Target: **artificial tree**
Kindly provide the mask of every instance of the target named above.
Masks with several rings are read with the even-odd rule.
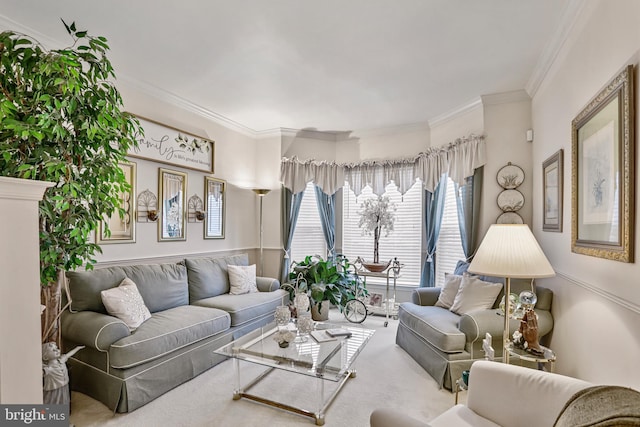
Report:
[[[89,36],[87,32],[77,30],[75,24],[68,25],[62,21],[73,42],[69,48],[47,50],[38,40],[9,30],[0,34],[0,175],[55,182],[55,186],[47,191],[39,209],[40,262],[42,301],[46,308],[43,317],[43,341],[59,341],[58,317],[61,310],[61,289],[65,272],[83,266],[90,270],[96,261],[93,257],[102,250],[90,239],[100,221],[117,211],[124,216],[118,195],[130,189],[119,164],[142,133],[139,122],[130,114],[123,112],[121,95],[110,80],[116,77],[106,54],[109,49],[106,38]]]
[[[374,245],[373,264],[379,264],[379,240],[384,230],[386,237],[394,228],[396,205],[386,196],[379,196],[376,198],[366,199],[362,205],[362,210],[358,212],[360,216],[358,226],[363,229],[363,233],[369,235],[373,234],[374,238]]]

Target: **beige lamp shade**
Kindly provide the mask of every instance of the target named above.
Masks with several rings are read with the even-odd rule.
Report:
[[[540,278],[556,276],[554,271],[528,226],[519,224],[493,224],[489,229],[482,241],[468,269],[470,273],[496,277],[523,278]]]

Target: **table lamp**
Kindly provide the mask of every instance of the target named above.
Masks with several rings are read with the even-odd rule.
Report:
[[[505,316],[503,338],[503,361],[509,364],[509,354],[506,348],[509,342],[510,284],[510,278],[542,278],[556,276],[554,271],[528,226],[519,224],[495,224],[490,226],[479,247],[468,269],[470,273],[487,276],[498,277],[505,277]]]

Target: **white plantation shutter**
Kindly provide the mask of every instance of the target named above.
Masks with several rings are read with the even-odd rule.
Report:
[[[436,277],[435,286],[442,287],[444,283],[444,274],[453,272],[458,261],[465,258],[462,247],[457,212],[457,206],[455,198],[455,185],[451,179],[447,177],[447,191],[441,228],[436,248]]]
[[[291,261],[302,262],[307,255],[320,255],[325,259],[327,250],[316,202],[316,197],[313,183],[309,182],[306,187],[300,209],[293,238],[291,252]]]
[[[394,231],[387,236],[382,235],[379,244],[379,256],[380,262],[387,261],[396,257],[404,264],[398,284],[409,286],[418,286],[420,280],[421,262],[422,226],[422,183],[418,181],[402,196],[393,183],[387,185],[385,194],[396,204],[396,219],[394,225]],[[359,256],[369,262],[373,262],[373,236],[363,235],[358,225],[360,217],[358,213],[361,209],[361,203],[367,198],[376,198],[370,187],[365,187],[357,198],[346,183],[343,189],[343,252],[351,262]],[[379,279],[368,277],[367,283],[386,283],[386,279]]]

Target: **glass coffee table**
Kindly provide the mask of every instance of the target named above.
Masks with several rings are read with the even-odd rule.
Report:
[[[347,380],[355,377],[355,360],[376,331],[356,326],[316,323],[315,328],[327,341],[319,342],[309,335],[305,342],[291,342],[287,348],[281,348],[273,338],[274,333],[278,330],[275,322],[255,330],[220,348],[214,353],[233,358],[236,381],[233,400],[245,398],[315,419],[316,425],[323,426],[325,413]],[[312,377],[316,383],[315,389],[315,402],[311,403],[312,409],[304,409],[249,393],[249,390],[276,370],[283,370],[291,373]],[[241,369],[241,361],[263,366],[268,368],[243,386],[240,378]],[[337,328],[347,330],[351,336],[329,337],[324,330]],[[325,381],[337,382],[337,387],[329,393],[325,393]],[[286,387],[286,384],[275,384],[275,386]],[[309,395],[314,394],[311,389]]]

